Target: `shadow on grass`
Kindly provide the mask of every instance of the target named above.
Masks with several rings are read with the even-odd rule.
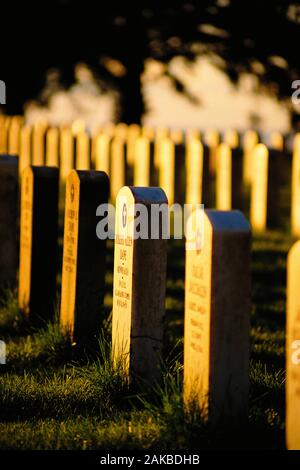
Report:
[[[0,331],[1,339],[5,339],[11,337],[15,337],[25,335],[29,333],[30,331],[29,325],[28,325],[20,311],[18,306],[17,295],[16,291],[6,290],[1,292],[0,307]]]
[[[69,357],[73,360],[56,372],[52,367],[46,367],[47,361],[41,366],[41,357],[49,359],[53,356],[59,356],[61,352],[65,361],[66,359],[65,348],[68,347],[68,340],[60,336],[61,334],[56,332],[56,325],[46,331],[38,333],[32,351],[40,366],[38,370],[32,370],[32,366],[21,370],[20,365],[9,373],[4,371],[0,377],[0,415],[2,421],[31,420],[50,418],[61,419],[66,419],[75,415],[105,417],[113,415],[114,411],[124,409],[129,390],[124,374],[121,369],[111,363],[109,345],[103,337],[99,341],[98,353],[99,357],[95,360],[91,358],[85,348],[77,349],[76,353]],[[28,365],[32,364],[33,359],[29,356]],[[51,366],[56,365],[51,358]],[[64,349],[59,349],[62,344]]]
[[[99,355],[97,359],[87,357],[84,365],[79,362],[74,361],[57,371],[41,368],[37,371],[23,371],[22,375],[13,372],[0,375],[0,414],[2,423],[0,429],[6,423],[6,431],[0,439],[0,448],[19,446],[16,444],[27,428],[29,433],[41,423],[46,437],[39,428],[40,443],[34,439],[28,448],[38,448],[48,443],[48,448],[92,448],[97,444],[97,448],[128,449],[177,450],[192,449],[205,450],[216,449],[279,448],[283,447],[283,433],[281,411],[283,404],[283,382],[282,373],[269,370],[262,364],[252,362],[250,372],[251,385],[250,404],[250,424],[240,428],[210,427],[202,418],[199,412],[185,413],[183,401],[182,366],[182,345],[178,345],[178,352],[172,351],[162,366],[162,383],[154,385],[140,393],[129,386],[123,369],[111,362],[111,345],[104,332],[99,341]],[[84,434],[78,441],[70,442],[70,429],[75,429],[75,421],[77,426],[76,435]],[[8,444],[6,436],[17,427],[20,434]],[[59,428],[61,434],[59,442],[50,439]],[[107,430],[107,436],[99,431],[100,421]],[[119,428],[126,434],[121,437],[117,430]],[[112,439],[107,441],[108,434]]]

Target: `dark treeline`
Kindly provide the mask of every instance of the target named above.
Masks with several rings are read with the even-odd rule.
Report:
[[[258,76],[260,86],[267,87],[281,99],[291,100],[291,82],[300,78],[300,63],[297,47],[300,37],[300,8],[296,3],[285,0],[260,1],[254,0],[195,0],[181,1],[177,0],[129,2],[87,0],[83,1],[67,0],[25,1],[10,0],[1,5],[1,78],[7,84],[7,100],[6,113],[21,113],[25,102],[30,99],[46,100],[46,96],[40,93],[45,84],[47,71],[55,70],[57,74],[52,74],[52,89],[70,86],[74,81],[74,64],[82,62],[91,67],[103,91],[110,88],[117,90],[120,96],[120,119],[126,122],[139,122],[145,110],[140,81],[146,58],[154,58],[166,64],[175,56],[180,55],[192,62],[200,54],[208,54],[219,57],[218,66],[227,73],[233,82],[237,82],[240,72],[249,71]],[[184,93],[189,100],[195,99],[166,66],[163,73],[167,75],[178,92]],[[298,117],[293,114],[294,125]]]

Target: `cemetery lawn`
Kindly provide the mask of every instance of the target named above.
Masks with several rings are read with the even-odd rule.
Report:
[[[50,324],[39,330],[22,320],[17,307],[16,295],[10,292],[2,300],[0,315],[0,338],[7,342],[7,365],[0,365],[0,449],[39,449],[158,450],[209,449],[223,448],[284,449],[285,311],[286,258],[292,240],[281,232],[270,232],[253,239],[252,249],[252,287],[250,393],[249,424],[238,430],[230,432],[220,429],[209,429],[196,414],[184,417],[182,399],[182,350],[184,294],[184,248],[182,240],[169,243],[166,307],[167,307],[164,375],[164,384],[149,395],[139,395],[133,390],[128,389],[121,372],[112,369],[109,352],[110,324],[109,318],[112,305],[112,286],[113,244],[109,244],[105,305],[107,319],[98,346],[97,352],[85,351],[69,343],[60,333],[57,324]]]

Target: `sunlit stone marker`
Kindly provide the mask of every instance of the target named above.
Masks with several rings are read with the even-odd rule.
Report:
[[[127,139],[127,162],[129,166],[133,166],[134,165],[135,153],[135,148],[136,142],[141,133],[141,129],[139,125],[135,124],[131,124],[128,128]]]
[[[84,133],[86,129],[86,124],[84,120],[82,119],[77,119],[72,122],[71,130],[74,137],[78,136],[80,133]]]
[[[151,126],[146,124],[141,128],[142,136],[147,137],[150,141],[154,141],[155,137],[155,129]]]
[[[120,122],[115,127],[114,136],[124,141],[128,140],[127,139],[128,131],[128,126],[126,123]]]
[[[60,145],[60,179],[62,184],[65,184],[67,178],[71,171],[74,167],[74,142],[73,135],[70,129],[66,128],[61,130]]]
[[[158,188],[148,188],[124,187],[119,191],[116,204],[116,218],[114,268],[112,343],[113,357],[115,364],[120,361],[123,365],[130,381],[154,385],[161,377],[160,362],[163,344],[163,323],[165,307],[165,295],[167,240],[162,237],[164,227],[168,226],[167,199],[162,189]],[[139,204],[143,204],[143,214],[146,207],[150,217],[142,220]],[[160,219],[156,217],[157,225],[153,224],[155,219],[153,205],[155,205],[157,211],[162,208]],[[135,239],[134,233],[141,233],[143,238]],[[151,204],[153,218],[151,222],[150,213]],[[134,222],[135,211],[137,217]],[[150,239],[151,230],[153,235]]]
[[[59,146],[59,132],[57,128],[51,128],[47,131],[46,138],[46,166],[53,167],[58,167],[59,165],[58,144]]]
[[[42,122],[37,122],[34,124],[33,131],[32,154],[32,164],[37,166],[41,166],[44,165],[44,161],[45,155],[44,156],[45,145],[45,141],[44,143],[45,137],[46,123]]]
[[[174,147],[174,199],[175,203],[184,204],[186,199],[186,145],[182,142],[176,142],[178,143],[173,143]]]
[[[83,131],[78,133],[76,137],[76,169],[79,170],[89,170],[90,168],[90,142],[89,135]]]
[[[105,133],[102,133],[97,136],[95,147],[96,145],[95,154],[95,169],[98,171],[103,171],[108,175],[110,175],[110,147],[111,139],[109,135]]]
[[[173,142],[177,145],[179,144],[183,144],[184,140],[184,137],[182,129],[178,128],[172,128],[170,131],[170,137]]]
[[[199,129],[197,128],[188,128],[187,127],[185,137],[187,142],[190,139],[197,139],[201,140],[201,134]]]
[[[184,351],[184,398],[187,410],[193,405],[198,406],[206,419],[213,423],[222,422],[233,426],[241,423],[247,416],[249,384],[249,337],[250,305],[250,240],[251,236],[249,223],[240,211],[221,211],[207,210],[204,215],[200,208],[191,213],[188,225],[186,247]]]
[[[107,204],[109,187],[108,177],[105,173],[93,171],[72,171],[67,179],[66,189],[64,233],[62,279],[60,321],[62,329],[69,333],[72,338],[79,341],[92,338],[98,333],[103,319],[102,314],[105,284],[105,268],[106,240],[97,238],[96,229],[99,219],[96,215],[96,211],[99,205]]]
[[[90,144],[90,165],[92,169],[96,169],[96,158],[97,142],[98,138],[101,134],[102,132],[102,128],[99,128],[101,127],[95,125],[92,129],[91,127]]]
[[[27,166],[31,164],[31,145],[32,127],[30,126],[23,126],[20,133],[20,144],[19,165],[19,175],[21,176],[24,170]]]
[[[111,170],[110,175],[111,193],[111,200],[114,202],[116,199],[119,190],[125,185],[126,177],[126,165],[125,142],[122,138],[117,137],[112,140],[111,149]]]
[[[190,137],[187,142],[187,166],[186,189],[186,204],[198,204],[203,203],[206,208],[210,208],[209,185],[209,150],[207,146],[204,147],[198,138]]]
[[[224,137],[224,143],[226,143],[231,148],[238,148],[239,146],[240,139],[239,135],[237,131],[233,129],[229,129],[225,132]]]
[[[210,173],[213,177],[214,176],[216,172],[216,159],[217,149],[220,143],[220,135],[218,131],[213,129],[208,129],[205,134],[205,143],[208,145],[210,153],[209,161],[210,165]]]
[[[286,327],[286,442],[288,450],[300,450],[300,299],[299,290],[300,268],[300,241],[297,241],[290,250],[288,255],[287,270],[287,304]]]
[[[276,151],[269,151],[264,144],[258,144],[253,151],[253,173],[255,176],[252,181],[250,208],[250,220],[253,231],[262,231],[269,227],[274,227],[277,223],[279,211],[279,198],[280,174],[279,176],[280,161],[282,158],[282,154]]]
[[[57,246],[58,220],[58,198],[59,172],[58,168],[28,166],[22,174],[21,193],[20,243],[19,279],[18,300],[19,307],[25,316],[35,321],[45,321],[53,319],[56,306]]]
[[[159,173],[159,186],[165,191],[170,207],[174,202],[175,192],[175,148],[173,143],[170,138],[165,138],[160,141],[159,148],[160,148]]]
[[[115,128],[116,128],[115,124],[111,122],[107,122],[103,127],[103,133],[107,134],[110,138],[113,138],[115,134]]]
[[[134,186],[144,186],[146,187],[150,185],[150,141],[145,137],[139,137],[136,141],[135,145],[134,162]]]
[[[259,142],[259,137],[256,131],[251,129],[245,132],[244,136],[243,145],[243,153],[244,151],[243,159],[243,179],[246,185],[250,185],[252,180],[253,157],[253,151],[255,147]]]
[[[17,235],[18,205],[18,158],[10,155],[0,155],[0,288],[14,287],[16,282],[17,262]]]
[[[0,115],[0,154],[6,153],[7,151],[7,135],[5,123],[6,119],[6,117],[2,115]]]
[[[294,139],[293,146],[292,172],[291,193],[291,231],[292,235],[296,237],[300,237],[300,133],[297,133]]]
[[[284,139],[283,135],[279,132],[272,132],[269,137],[269,147],[276,150],[283,151],[284,149]]]
[[[19,155],[20,133],[21,125],[21,121],[19,117],[18,116],[14,116],[11,121],[8,134],[8,153],[11,155]]]
[[[232,149],[227,144],[221,143],[217,150],[216,186],[216,206],[218,210],[243,209],[242,173],[242,169],[243,163],[241,149]]]
[[[161,126],[156,128],[155,132],[154,147],[154,166],[158,171],[160,167],[161,155],[161,142],[169,136],[169,130],[167,127]]]
[[[9,141],[9,131],[12,120],[13,119],[9,116],[3,116],[1,120],[0,121],[0,155],[2,154],[6,154],[8,153]]]

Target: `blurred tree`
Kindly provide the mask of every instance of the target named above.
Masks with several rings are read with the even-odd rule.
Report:
[[[290,99],[292,93],[291,81],[300,78],[300,64],[297,48],[300,30],[300,7],[298,2],[283,0],[260,1],[254,0],[177,0],[128,2],[87,0],[83,1],[67,0],[46,0],[42,2],[9,0],[1,9],[1,29],[2,37],[1,60],[1,79],[7,83],[7,111],[11,113],[21,113],[24,102],[37,97],[45,83],[46,72],[50,69],[60,71],[60,85],[53,79],[53,88],[61,86],[68,87],[74,82],[74,64],[81,62],[91,67],[103,89],[112,87],[120,92],[120,119],[129,122],[139,122],[145,110],[141,86],[141,78],[146,59],[152,58],[167,65],[161,69],[170,79],[174,87],[190,99],[195,99],[179,80],[172,74],[168,65],[173,57],[181,56],[192,62],[197,56],[206,54],[236,83],[242,72],[250,72],[258,77],[259,86],[270,90],[280,99]],[[40,95],[40,99],[45,99],[45,95]]]

